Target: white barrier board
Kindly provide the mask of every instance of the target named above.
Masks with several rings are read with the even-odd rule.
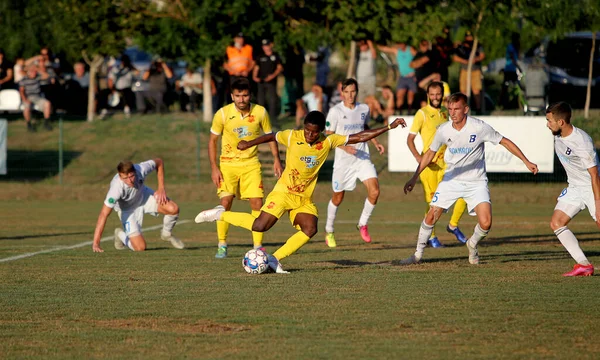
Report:
[[[546,126],[546,117],[517,116],[513,117],[505,116],[482,116],[477,118],[488,123],[497,131],[505,137],[511,140],[520,148],[530,161],[538,165],[539,173],[554,173],[554,137]],[[388,132],[388,170],[392,172],[414,172],[418,165],[407,145],[407,137],[413,121],[413,116],[403,116],[407,124],[407,128],[398,128]],[[510,153],[501,145],[495,146],[487,142],[485,145],[486,165],[487,172],[494,173],[525,173],[529,171],[521,161]],[[423,145],[421,138],[418,134],[415,140],[416,148],[421,152]],[[392,121],[399,116],[391,116],[388,121]]]

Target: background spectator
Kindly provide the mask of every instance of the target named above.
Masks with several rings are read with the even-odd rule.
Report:
[[[13,70],[14,82],[18,87],[18,83],[26,76],[25,67],[25,60],[22,58],[17,58],[14,65]]]
[[[467,32],[461,45],[457,48],[453,57],[453,60],[461,64],[460,77],[459,75],[460,85],[460,92],[469,96],[467,93],[467,73],[468,61],[474,41],[471,33]],[[481,108],[481,98],[482,82],[481,63],[485,58],[485,54],[482,46],[479,44],[473,60],[471,76],[471,89],[475,103],[475,108],[478,112]]]
[[[203,91],[203,80],[202,75],[197,72],[196,73],[192,67],[187,67],[185,75],[183,74],[179,83],[181,89],[179,98],[180,102],[180,110],[185,112],[186,111],[194,112],[199,103],[200,97]]]
[[[100,102],[101,113],[100,118],[104,118],[108,112],[107,108],[111,105],[108,100],[111,95],[117,94],[119,101],[116,107],[123,106],[125,117],[129,117],[136,100],[136,96],[131,89],[139,72],[133,65],[129,56],[124,53],[121,57],[121,61],[118,66],[113,66],[110,70],[108,76],[108,89],[102,92]]]
[[[13,89],[14,87],[13,64],[8,61],[5,56],[3,49],[0,49],[0,90],[7,89]]]
[[[273,51],[273,42],[269,39],[262,39],[262,47],[263,53],[258,58],[253,71],[253,80],[258,84],[257,103],[268,109],[269,116],[273,124],[277,118],[279,99],[277,93],[277,76],[284,71],[279,55]]]
[[[328,77],[330,72],[329,59],[331,55],[331,51],[330,47],[326,45],[318,46],[317,56],[310,59],[316,61],[316,83],[323,88],[327,87],[328,81]]]
[[[87,112],[88,94],[90,82],[89,72],[86,71],[84,63],[78,61],[74,66],[74,74],[65,81],[65,89],[64,93],[68,101],[65,105],[67,112],[77,115],[85,115]]]
[[[303,66],[305,59],[303,50],[298,46],[288,46],[285,55],[285,64],[283,72],[285,80],[285,86],[284,88],[287,101],[284,105],[283,113],[284,112],[290,115],[294,114],[304,93],[304,85]]]
[[[436,37],[434,46],[437,51],[439,56],[439,60],[437,72],[440,73],[441,81],[448,82],[448,68],[452,62],[452,58],[454,51],[454,45],[450,37],[450,31],[448,27],[445,27],[443,30],[444,35]]]
[[[376,89],[376,64],[377,52],[371,40],[361,40],[357,43],[359,48],[356,74],[359,91],[357,98],[358,102],[364,102],[366,97],[375,95]]]
[[[505,54],[505,64],[503,72],[503,77],[504,75],[500,96],[500,103],[505,109],[507,106],[507,102],[508,98],[507,93],[508,86],[512,83],[516,84],[519,80],[518,77],[517,70],[522,71],[518,63],[518,61],[520,50],[520,35],[517,33],[513,33],[511,37],[511,43],[507,46]]]
[[[173,74],[169,67],[159,57],[157,60],[153,61],[149,69],[144,73],[143,78],[144,81],[148,81],[149,85],[149,89],[142,100],[143,101],[138,101],[138,110],[143,112],[146,108],[145,103],[146,98],[150,100],[155,106],[155,112],[158,113],[163,110],[164,98],[168,88],[168,79],[172,79]]]
[[[248,78],[248,76],[252,70],[255,64],[253,58],[253,49],[251,45],[245,43],[245,39],[243,33],[240,32],[235,35],[232,46],[228,46],[226,50],[226,60],[223,66],[229,75],[229,79],[226,83],[224,96],[225,102],[229,103],[231,100],[230,84],[237,78],[241,77]]]
[[[388,124],[388,118],[394,114],[395,110],[395,98],[393,89],[390,86],[386,85],[382,87],[382,94],[383,103],[380,103],[378,99],[374,96],[369,96],[365,99],[365,103],[369,106],[371,116],[377,123]]]
[[[327,101],[328,99],[326,94],[324,94],[323,89],[320,85],[314,84],[311,89],[311,92],[305,94],[299,102],[298,107],[296,111],[296,129],[302,129],[302,120],[307,113],[311,111],[319,111],[325,114],[327,113]]]
[[[19,89],[24,106],[24,110],[23,114],[26,122],[28,131],[32,132],[36,131],[36,127],[34,123],[31,119],[31,114],[35,106],[39,110],[43,111],[44,119],[44,127],[48,130],[52,130],[52,127],[50,123],[51,107],[51,103],[42,97],[40,81],[37,72],[37,66],[32,65],[27,68],[27,76],[21,80],[19,84],[20,88]]]
[[[417,91],[417,87],[414,69],[409,65],[416,54],[416,50],[403,41],[401,41],[391,47],[381,45],[377,45],[379,50],[392,54],[396,57],[396,61],[399,69],[399,75],[396,87],[396,107],[399,111],[404,104],[404,99],[406,95],[409,114],[412,112],[412,105],[414,100],[414,96]]]
[[[329,101],[328,107],[331,108],[343,101],[343,94],[342,89],[343,81],[338,81],[336,87],[332,92],[332,94]]]

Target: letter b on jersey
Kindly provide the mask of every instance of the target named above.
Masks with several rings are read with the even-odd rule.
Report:
[[[470,135],[470,138],[469,143],[471,143],[475,142],[476,138],[476,135]]]

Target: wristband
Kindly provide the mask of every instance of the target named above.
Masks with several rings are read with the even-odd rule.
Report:
[[[387,128],[388,126],[388,130],[391,130],[392,129],[390,124],[388,124]]]

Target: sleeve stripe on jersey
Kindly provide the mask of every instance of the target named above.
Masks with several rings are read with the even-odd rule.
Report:
[[[218,136],[219,135],[221,135],[221,133],[216,133],[218,132],[213,131],[212,127],[210,130],[211,133]]]
[[[221,108],[220,110],[222,117],[222,121],[224,127],[225,125],[225,114],[223,108]]]
[[[288,138],[288,145],[287,145],[289,149],[291,142],[291,138],[293,131],[290,131]]]

